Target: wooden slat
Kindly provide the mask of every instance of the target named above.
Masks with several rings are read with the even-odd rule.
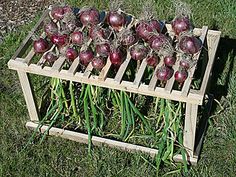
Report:
[[[202,84],[200,90],[200,94],[204,95],[207,87],[208,82],[212,69],[216,53],[220,39],[220,35],[214,35],[208,34],[207,37],[208,53],[208,62],[203,79]]]
[[[100,137],[96,136],[92,136],[92,144],[96,146],[107,145],[108,147],[115,148],[126,151],[131,152],[140,152],[148,154],[153,158],[158,154],[158,150],[156,149],[146,147],[138,145],[127,143],[122,142],[105,138]],[[89,143],[88,142],[88,136],[87,134],[71,131],[53,127],[49,129],[49,133],[48,134],[52,136],[57,136],[66,139],[85,144]],[[31,122],[27,122],[26,125],[27,128],[35,130],[38,126],[38,124]],[[178,154],[173,157],[174,161],[182,162],[182,154]],[[46,125],[44,125],[40,128],[39,132],[43,133],[50,128]],[[191,157],[187,160],[189,160],[191,164],[196,164],[197,160],[197,157]]]
[[[196,129],[197,115],[198,109],[198,105],[187,103],[186,104],[185,118],[184,131],[183,144],[187,151],[190,156],[193,157],[195,139]]]
[[[141,81],[147,65],[146,58],[142,61],[142,62],[139,69],[138,68],[138,72],[136,74],[135,81],[134,79],[133,86],[137,88],[138,87],[139,87]]]
[[[165,91],[169,93],[171,92],[174,84],[175,80],[174,74],[173,75],[167,82],[165,86]],[[175,56],[177,57],[176,63],[177,64],[173,65],[172,69],[173,68],[175,74],[175,72],[178,70],[179,66],[179,61],[178,63],[179,58],[178,60],[179,56]]]
[[[99,80],[103,80],[103,82],[106,78],[110,68],[112,64],[109,58],[108,57],[106,65],[104,66],[100,73],[98,78]]]
[[[79,59],[79,57],[77,57],[73,62],[70,67],[68,71],[69,74],[74,75],[75,74],[80,62]]]
[[[92,63],[90,62],[86,68],[84,73],[83,74],[84,77],[89,78],[90,75],[93,69]]]
[[[190,87],[193,77],[197,64],[197,63],[189,70],[188,75],[188,77],[185,81],[182,88],[182,94],[183,96],[187,96],[188,93],[190,89]],[[203,45],[207,34],[208,28],[207,26],[203,26],[202,31],[200,38],[200,39],[202,42]],[[199,53],[194,56],[193,60],[197,61],[199,58],[201,51],[199,51]]]
[[[159,67],[163,65],[163,59],[162,57],[158,65],[156,66],[151,79],[149,84],[148,87],[149,90],[154,90],[156,86],[157,80],[157,78],[156,73]]]
[[[52,70],[57,71],[59,72],[62,68],[64,63],[65,63],[65,57],[61,56],[54,62],[54,63],[52,67]]]
[[[114,79],[116,81],[114,82],[120,83],[126,70],[131,59],[130,53],[128,50],[127,54],[127,58],[126,59],[121,65]]]
[[[31,122],[32,121],[36,121],[40,120],[38,118],[38,113],[37,108],[33,94],[32,88],[29,80],[28,75],[26,72],[21,71],[17,71],[18,73],[19,78],[22,89],[26,103],[28,110]]]
[[[43,21],[48,14],[48,10],[46,10],[42,15],[41,17],[34,27],[29,33],[25,39],[23,41],[20,46],[14,54],[11,59],[13,59],[13,60],[17,58],[19,55],[23,55],[23,54],[28,48],[29,47],[31,42],[32,42],[31,38],[33,33],[37,30],[38,30],[39,27],[41,27],[41,25],[43,22]]]

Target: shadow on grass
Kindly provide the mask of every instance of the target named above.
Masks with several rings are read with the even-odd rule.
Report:
[[[232,39],[225,37],[226,38],[221,38],[218,48],[216,56],[214,65],[212,71],[212,77],[210,83],[209,82],[210,87],[208,92],[209,96],[208,103],[206,103],[203,112],[201,120],[199,122],[198,128],[196,136],[195,149],[196,154],[201,154],[202,146],[198,146],[200,142],[204,141],[204,136],[202,136],[207,130],[209,125],[208,124],[208,118],[216,111],[217,107],[217,103],[212,100],[216,98],[219,102],[223,97],[227,96],[228,92],[230,77],[231,74],[236,68],[233,68],[234,64],[234,60],[233,59],[235,55],[236,57],[236,39]],[[224,78],[224,84],[222,85],[219,84],[218,81],[222,76],[223,74]],[[227,64],[229,66],[226,68]]]

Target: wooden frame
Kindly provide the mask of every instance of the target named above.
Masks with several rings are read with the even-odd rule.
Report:
[[[196,66],[192,67],[189,73],[190,77],[185,82],[181,90],[175,90],[173,87],[175,81],[174,81],[173,77],[169,80],[164,88],[156,86],[157,80],[155,73],[152,77],[149,84],[142,83],[142,78],[146,65],[146,60],[143,60],[133,82],[122,80],[125,71],[130,61],[130,57],[128,54],[127,58],[120,67],[115,77],[113,78],[108,78],[107,75],[111,66],[109,59],[99,76],[95,76],[91,75],[92,66],[90,62],[85,71],[85,72],[78,71],[79,59],[76,59],[72,64],[68,70],[62,68],[66,58],[61,57],[51,66],[44,66],[45,61],[42,56],[38,63],[33,63],[32,59],[35,54],[32,48],[25,58],[19,57],[29,48],[33,32],[41,28],[43,20],[47,17],[49,11],[46,11],[31,32],[26,38],[13,57],[8,63],[8,67],[17,71],[19,76],[20,81],[28,109],[31,121],[26,124],[27,127],[34,129],[37,127],[38,117],[37,108],[33,94],[33,90],[28,78],[28,73],[31,73],[46,76],[59,78],[72,81],[95,85],[98,86],[120,90],[167,99],[184,102],[186,103],[184,134],[184,146],[188,153],[188,161],[193,164],[196,164],[200,151],[195,152],[195,147],[200,147],[202,142],[201,140],[198,146],[195,142],[198,106],[203,104],[209,79],[214,61],[215,56],[221,33],[220,31],[209,30],[205,25],[202,29],[196,28],[193,30],[194,34],[200,36],[200,38],[205,45],[208,51],[208,57],[205,62],[206,64],[206,69],[203,77],[201,86],[199,90],[190,89],[190,87]],[[157,150],[145,147],[130,144],[93,136],[92,140],[95,145],[105,144],[109,146],[116,147],[124,150],[133,151],[141,151],[153,155],[159,152]],[[84,143],[87,143],[87,135],[52,127],[49,132],[50,135],[56,135],[65,138]],[[169,24],[165,24],[170,35],[174,34]],[[179,161],[183,158],[179,155],[176,155],[173,160]],[[199,59],[200,51],[195,57],[196,62]],[[43,126],[40,131],[45,131],[48,126]],[[179,67],[174,67],[175,71]],[[154,69],[156,70],[161,63]],[[43,33],[42,36],[46,37]],[[54,46],[50,49],[53,50]]]

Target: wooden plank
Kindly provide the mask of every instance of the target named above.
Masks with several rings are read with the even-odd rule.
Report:
[[[88,78],[83,76],[83,73],[78,73],[78,72],[73,76],[68,74],[68,71],[63,69],[59,72],[52,72],[52,71],[51,67],[45,66],[43,69],[35,64],[30,64],[32,65],[28,66],[26,64],[12,60],[8,62],[8,66],[10,69],[14,69],[45,76],[59,78],[66,80],[69,80],[82,83],[94,85],[106,88],[121,90],[129,92],[136,93],[144,95],[158,97],[172,100],[191,103],[201,105],[203,100],[203,96],[199,94],[193,93],[190,92],[188,96],[187,97],[183,96],[182,96],[180,91],[174,90],[171,93],[171,94],[164,91],[164,88],[156,87],[155,90],[150,90],[148,89],[148,85],[144,84],[142,84],[137,88],[133,88],[129,85],[132,85],[132,82],[124,81],[123,81],[119,84],[113,80],[115,79],[108,78],[104,81],[98,79],[98,76],[96,76]]]
[[[174,84],[175,80],[174,74],[173,75],[167,82],[165,86],[165,91],[169,93],[171,92]],[[175,72],[178,70],[179,66],[179,61],[178,63],[179,59],[178,60],[179,56],[175,56],[177,57],[176,63],[177,64],[173,65],[172,69],[173,68],[175,74]]]
[[[187,96],[188,93],[190,89],[190,87],[193,77],[197,64],[197,63],[189,70],[188,74],[188,78],[185,81],[182,88],[182,94],[183,96]],[[200,38],[200,39],[202,42],[203,45],[207,34],[208,28],[207,26],[203,26],[202,31]],[[193,59],[194,61],[198,61],[201,51],[199,51],[199,53],[195,55]]]
[[[80,62],[79,59],[79,57],[77,57],[73,62],[70,67],[68,71],[68,74],[74,75],[75,74]]]
[[[197,119],[198,105],[194,104],[186,103],[185,120],[184,128],[184,132],[183,143],[186,150],[191,157],[193,157],[194,147],[195,143],[196,125]]]
[[[202,84],[200,90],[200,94],[203,95],[204,95],[207,87],[209,78],[211,73],[214,62],[215,57],[218,46],[220,39],[220,34],[218,35],[214,35],[208,34],[207,37],[208,53],[208,62],[203,79]]]
[[[92,144],[96,146],[107,145],[108,147],[115,148],[133,153],[134,152],[141,152],[147,154],[148,154],[153,158],[155,158],[156,154],[158,154],[158,150],[156,149],[146,147],[138,145],[131,144],[109,139],[96,136],[92,136]],[[55,136],[81,143],[86,144],[88,143],[88,136],[87,134],[71,131],[58,128],[52,127],[49,131],[48,135]],[[27,122],[26,125],[27,128],[35,130],[37,128],[38,124],[31,122]],[[183,161],[182,159],[182,155],[178,154],[172,158],[176,161]],[[41,133],[45,132],[48,128],[48,126],[47,125],[43,125],[40,129]],[[191,157],[193,158],[189,158],[190,162],[194,163],[195,162],[197,161],[195,157]]]
[[[131,52],[127,51],[127,56],[126,60],[122,63],[114,79],[115,82],[120,83],[126,70],[131,59],[130,53]]]
[[[63,65],[65,62],[65,57],[64,56],[60,56],[54,63],[52,67],[51,67],[53,71],[57,71],[58,72],[62,69]]]
[[[89,78],[89,76],[90,76],[93,69],[92,63],[90,62],[86,68],[84,73],[83,74],[84,77]]]
[[[26,103],[28,110],[31,122],[32,121],[36,121],[40,120],[38,118],[38,112],[37,108],[33,94],[32,88],[29,80],[28,75],[26,72],[18,71],[17,70],[19,78],[22,89]]]
[[[137,88],[138,88],[142,79],[144,73],[147,65],[146,57],[142,62],[139,69],[138,68],[138,72],[136,74],[135,81],[134,79],[133,86]]]
[[[159,67],[163,65],[163,59],[162,57],[158,65],[156,66],[151,79],[149,84],[148,87],[149,90],[154,90],[156,86],[157,80],[157,78],[156,73]]]
[[[17,58],[18,56],[23,55],[23,53],[27,50],[30,45],[31,41],[32,42],[31,38],[33,34],[36,30],[38,30],[39,27],[41,27],[41,25],[48,14],[48,10],[47,10],[44,12],[43,13],[41,17],[34,27],[29,33],[25,39],[23,41],[20,46],[14,54],[11,59],[13,59],[13,60]]]
[[[104,66],[100,73],[98,78],[99,80],[103,80],[103,82],[106,78],[110,68],[112,65],[111,61],[110,61],[109,57],[108,57],[106,65]]]

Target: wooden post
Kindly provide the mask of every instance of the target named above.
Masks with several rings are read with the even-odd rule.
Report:
[[[194,104],[186,103],[185,119],[184,130],[183,144],[187,151],[188,155],[188,156],[193,157],[194,151],[195,139],[196,129],[197,117],[198,109],[198,105]]]
[[[21,71],[17,71],[18,73],[19,78],[22,89],[26,102],[26,103],[28,110],[31,122],[32,121],[36,121],[40,120],[38,118],[38,113],[36,104],[34,98],[31,85],[29,80],[28,75],[26,72]]]

